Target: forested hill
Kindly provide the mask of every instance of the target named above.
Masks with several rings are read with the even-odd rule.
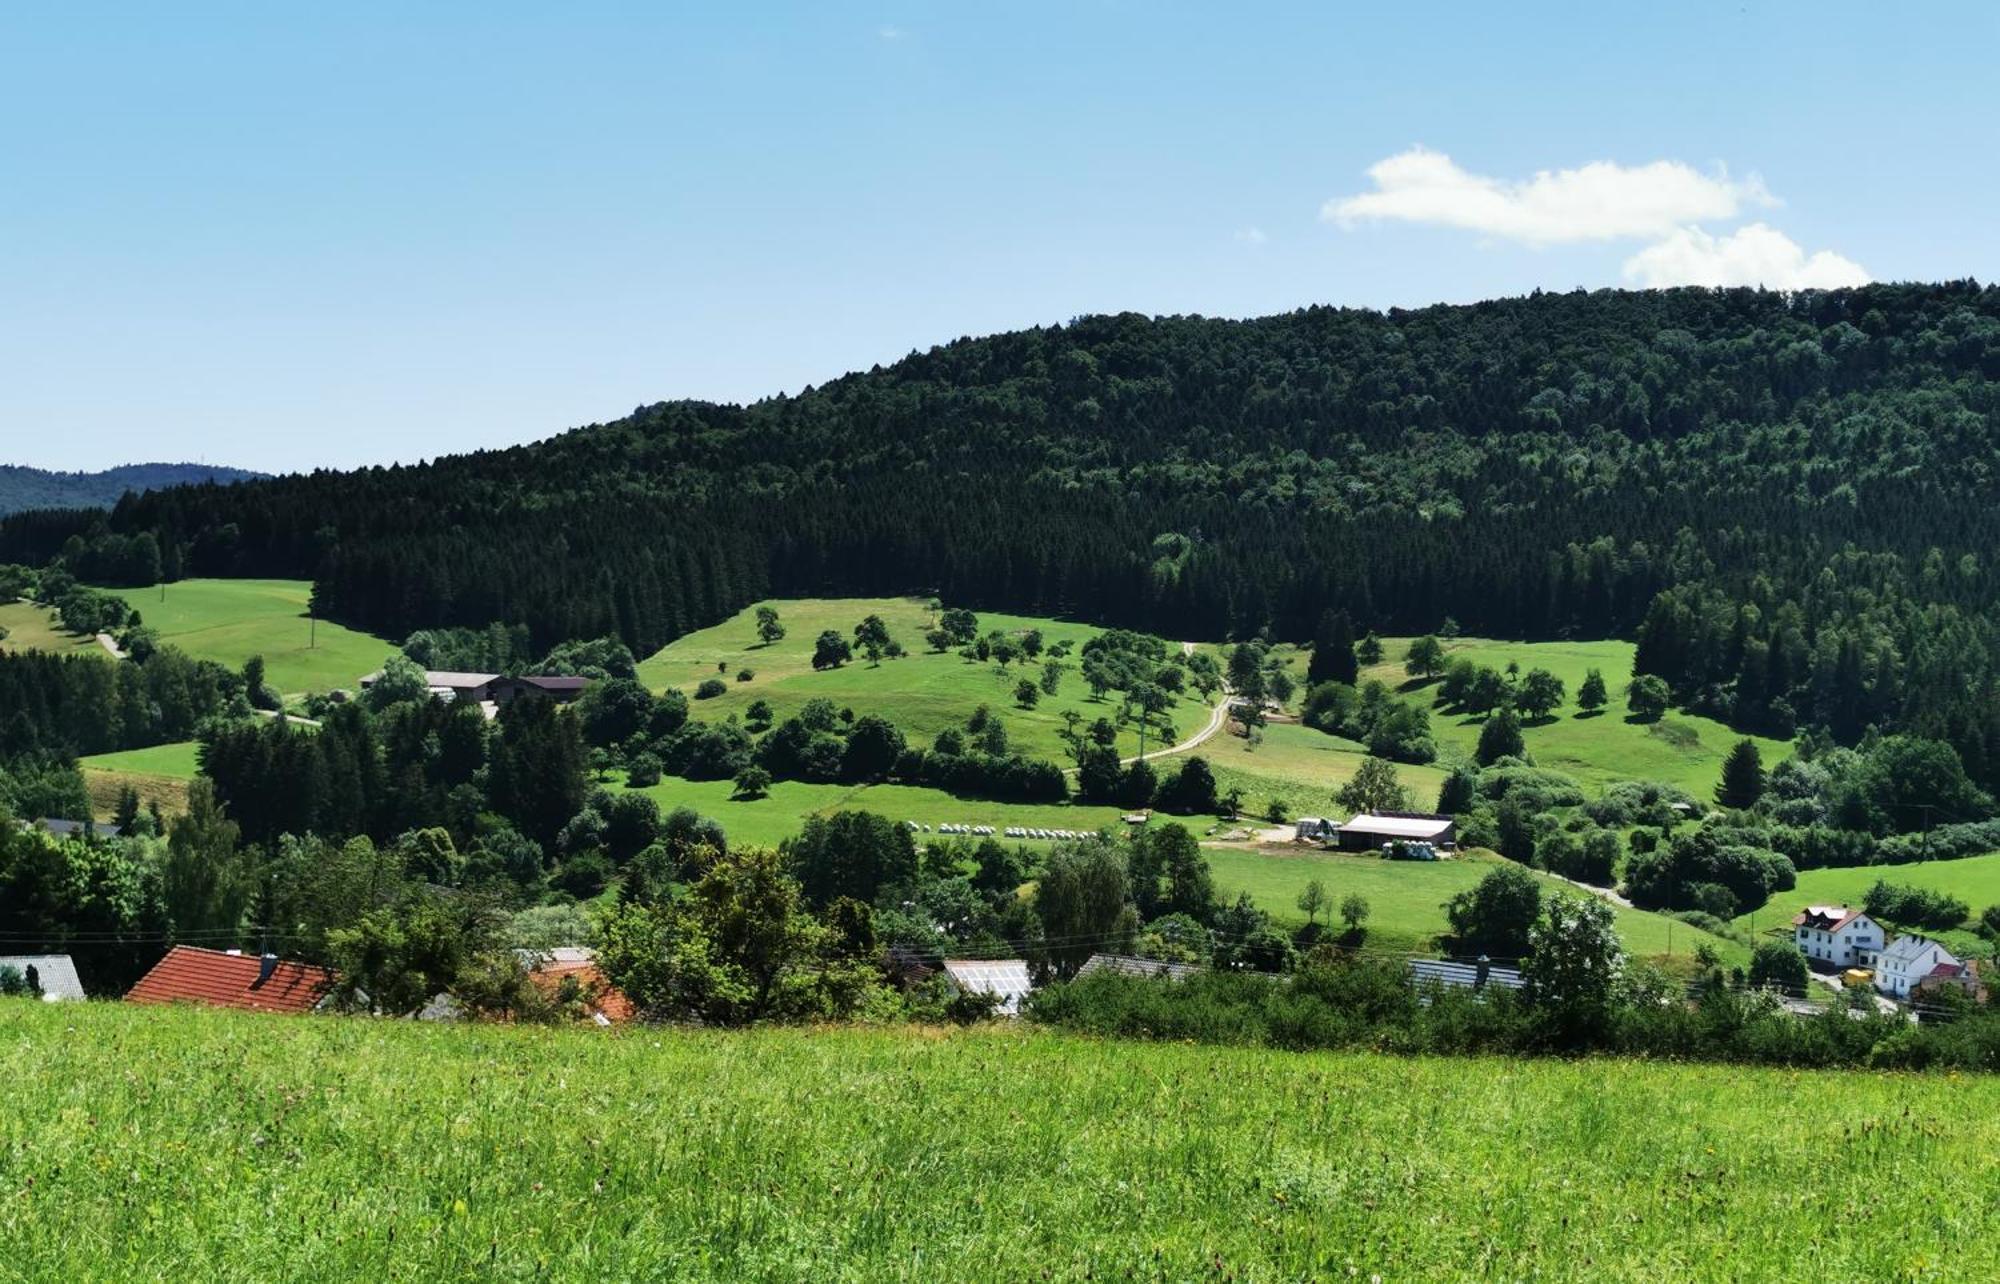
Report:
[[[128,491],[143,491],[170,486],[207,482],[228,483],[256,478],[264,475],[234,468],[182,463],[147,463],[120,466],[98,472],[57,472],[16,465],[0,465],[0,516],[35,509],[90,509],[110,506]]]
[[[1248,322],[1110,315],[950,345],[752,407],[668,402],[531,446],[401,467],[128,496],[108,517],[30,514],[0,527],[0,559],[42,561],[65,546],[86,576],[148,566],[152,542],[167,574],[313,575],[326,614],[380,632],[503,618],[528,622],[542,643],[615,631],[642,652],[761,596],[937,591],[956,604],[1086,616],[1193,638],[1257,630],[1303,639],[1329,606],[1383,632],[1432,629],[1445,619],[1496,636],[1637,635],[1641,666],[1669,677],[1683,700],[1771,730],[1821,723],[1845,739],[1878,722],[1949,734],[1982,774],[1994,720],[2000,549],[2000,291],[1967,283],[1783,295],[1756,291],[1582,292],[1388,313],[1323,307]]]

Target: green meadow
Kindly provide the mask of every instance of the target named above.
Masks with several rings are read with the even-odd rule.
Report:
[[[1290,817],[1345,815],[1332,800],[1332,793],[1352,777],[1366,757],[1365,747],[1356,742],[1322,733],[1297,723],[1273,723],[1263,728],[1254,742],[1229,728],[1217,734],[1194,751],[1209,760],[1223,792],[1234,786],[1243,790],[1245,816],[1266,816],[1271,800],[1282,801]],[[1433,807],[1446,774],[1440,767],[1398,765],[1397,772],[1419,810]]]
[[[188,784],[198,773],[198,742],[188,741],[84,757],[79,762],[95,816],[106,821],[114,817],[122,791],[128,788],[138,794],[142,805],[156,803],[168,816],[186,811]]]
[[[235,670],[254,654],[264,656],[268,682],[287,696],[354,686],[361,677],[378,669],[395,647],[391,642],[323,620],[313,623],[306,614],[312,585],[305,581],[280,580],[194,579],[149,588],[112,590],[139,610],[144,623],[158,631],[161,640],[198,659],[210,659]]]
[[[1547,720],[1524,728],[1524,742],[1538,765],[1562,771],[1596,790],[1621,779],[1666,780],[1703,799],[1714,790],[1726,752],[1743,736],[1714,720],[1670,710],[1657,724],[1628,722],[1623,691],[1630,680],[1634,645],[1624,641],[1562,642],[1510,642],[1460,638],[1445,641],[1447,660],[1461,656],[1504,672],[1509,663],[1518,663],[1522,672],[1545,668],[1565,683],[1566,703]],[[1436,682],[1413,684],[1402,665],[1411,638],[1383,638],[1384,660],[1361,674],[1406,690],[1406,697],[1432,706],[1432,729],[1442,757],[1473,754],[1483,720],[1435,708]],[[1576,705],[1576,692],[1590,668],[1601,671],[1611,699],[1602,712],[1585,715]],[[1791,754],[1789,743],[1755,737],[1767,769]]]
[[[809,817],[844,811],[869,811],[896,821],[914,821],[934,827],[948,823],[994,826],[998,832],[1012,825],[1086,831],[1121,824],[1119,808],[1066,804],[1044,805],[1005,803],[961,799],[939,790],[897,784],[855,785],[793,781],[776,781],[767,796],[754,801],[735,798],[732,781],[691,781],[669,777],[657,785],[637,790],[655,799],[664,811],[684,805],[721,823],[732,844],[774,846],[798,833]],[[1198,834],[1213,823],[1213,818],[1182,818]],[[603,783],[618,792],[629,792],[613,778]]]
[[[0,639],[0,650],[18,652],[33,650],[61,653],[74,651],[109,656],[93,637],[81,637],[63,631],[54,612],[32,602],[17,600],[0,605],[0,628],[7,635]]]
[[[1013,664],[1007,669],[929,650],[923,636],[932,626],[931,615],[922,599],[782,599],[761,604],[776,607],[788,634],[768,647],[757,639],[754,605],[718,625],[681,637],[640,664],[639,676],[652,690],[679,689],[692,698],[702,680],[720,677],[729,684],[727,694],[692,703],[693,716],[712,721],[743,715],[754,700],[767,700],[780,721],[814,698],[825,698],[860,715],[877,714],[891,721],[916,743],[928,744],[940,730],[959,728],[981,703],[1002,715],[1014,747],[1030,756],[1068,761],[1061,737],[1063,711],[1073,710],[1087,722],[1117,713],[1116,697],[1096,702],[1081,677],[1077,650],[1101,630],[1089,625],[998,613],[979,614],[980,632],[1041,630],[1046,646],[1069,640],[1073,648],[1055,696],[1042,696],[1032,711],[1016,707],[1013,692],[1021,678],[1039,678],[1042,660]],[[815,671],[810,664],[817,636],[828,628],[851,640],[855,626],[869,614],[880,615],[908,655],[872,664],[862,655],[835,670]],[[1206,724],[1212,707],[1191,690],[1169,714],[1179,739],[1194,735]],[[1135,730],[1122,730],[1118,750],[1127,756],[1140,751]],[[749,683],[735,680],[743,668],[754,672]]]
[[[1862,906],[1869,889],[1879,881],[1948,893],[1967,903],[1975,917],[1988,906],[2000,903],[2000,852],[1983,855],[1920,863],[1801,871],[1794,891],[1779,894],[1755,915],[1746,914],[1734,920],[1737,927],[1762,933],[1788,926],[1792,915],[1808,904]],[[1929,933],[1963,956],[1983,957],[1992,952],[1992,945],[1967,930]]]
[[[196,776],[199,745],[197,741],[186,741],[84,757],[78,763],[86,772],[98,771],[189,780]]]
[[[1368,900],[1367,947],[1432,954],[1434,938],[1448,928],[1442,905],[1457,893],[1475,886],[1495,865],[1505,863],[1499,856],[1478,850],[1443,862],[1388,861],[1372,855],[1351,855],[1305,847],[1289,850],[1209,847],[1206,851],[1219,894],[1227,900],[1246,890],[1258,905],[1285,923],[1305,922],[1296,900],[1309,882],[1319,880],[1328,892],[1329,906],[1321,921],[1334,916],[1343,897],[1356,892]],[[1750,952],[1741,944],[1651,912],[1614,907],[1615,924],[1627,951],[1635,957],[1679,965],[1691,964],[1695,946],[1707,943],[1727,965],[1747,964]],[[1531,870],[1547,891],[1584,896],[1581,889]]]
[[[0,1000],[0,1072],[10,1089],[0,1131],[0,1278],[27,1280],[907,1280],[1140,1279],[1965,1280],[2000,1255],[2000,1226],[1976,1180],[2000,1150],[2000,1079],[1589,1060],[1429,1059],[1095,1041],[1020,1027],[713,1031],[467,1026]]]

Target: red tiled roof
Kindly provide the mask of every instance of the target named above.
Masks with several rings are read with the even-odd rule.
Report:
[[[126,1001],[141,1003],[193,1002],[246,1010],[298,1013],[313,1011],[335,982],[335,975],[326,969],[292,961],[277,961],[269,980],[259,981],[263,960],[256,954],[237,954],[186,946],[176,946],[126,994]]]
[[[590,996],[589,1005],[593,1012],[600,1013],[611,1023],[631,1022],[637,1016],[636,1007],[624,993],[612,985],[596,963],[588,961],[550,961],[530,972],[530,979],[545,995],[554,996],[565,977],[573,977],[586,995]]]

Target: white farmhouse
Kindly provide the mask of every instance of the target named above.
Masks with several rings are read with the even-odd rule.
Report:
[[[1875,970],[1874,985],[1879,992],[1898,999],[1907,999],[1922,980],[1941,968],[1948,969],[1958,967],[1959,961],[1940,943],[1919,935],[1912,934],[1899,937],[1880,953]]]
[[[1864,913],[1844,906],[1810,906],[1794,917],[1794,939],[1798,949],[1808,960],[1838,968],[1869,967],[1887,940],[1885,931]]]

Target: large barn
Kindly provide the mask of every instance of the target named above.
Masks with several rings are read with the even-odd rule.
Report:
[[[1337,826],[1332,836],[1333,845],[1348,851],[1377,850],[1386,844],[1396,842],[1426,842],[1441,848],[1449,848],[1455,843],[1455,819],[1446,815],[1393,812],[1366,812],[1355,816]]]

